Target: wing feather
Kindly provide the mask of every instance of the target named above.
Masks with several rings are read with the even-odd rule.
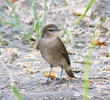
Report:
[[[68,64],[70,65],[71,64],[70,61],[68,54],[68,53],[65,46],[59,37],[57,37],[58,45],[60,49],[60,53],[64,56],[67,61]]]

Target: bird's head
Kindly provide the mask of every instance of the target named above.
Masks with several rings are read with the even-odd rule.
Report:
[[[47,25],[44,27],[42,32],[42,36],[51,37],[56,36],[56,33],[61,30],[54,24],[50,24],[48,25]]]

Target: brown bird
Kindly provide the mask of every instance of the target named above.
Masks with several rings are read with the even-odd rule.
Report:
[[[69,77],[74,77],[74,75],[70,67],[71,64],[70,61],[67,51],[63,43],[60,38],[55,34],[59,31],[60,31],[57,26],[53,24],[48,24],[50,25],[45,26],[42,32],[42,34],[41,38],[39,42],[39,48],[42,56],[46,62],[50,64],[51,68],[50,73],[49,71],[49,76],[51,72],[53,67],[55,67],[60,66],[62,69],[60,78],[62,78],[63,69],[64,69]],[[48,77],[47,82],[49,79]]]

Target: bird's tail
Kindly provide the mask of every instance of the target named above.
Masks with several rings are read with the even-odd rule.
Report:
[[[64,67],[64,68],[66,72],[69,77],[75,77],[70,67],[71,66],[68,66]]]
[[[69,70],[65,70],[68,76],[70,77],[74,77],[74,75],[71,69]]]

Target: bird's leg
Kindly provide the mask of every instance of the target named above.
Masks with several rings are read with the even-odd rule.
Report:
[[[63,66],[61,64],[61,70],[62,68],[61,72],[60,79],[62,79],[63,70]]]
[[[51,69],[50,70],[49,75],[47,79],[47,82],[49,82],[50,76],[52,69],[52,65],[50,65]]]
[[[62,84],[62,78],[63,70],[63,66],[61,64],[61,69],[60,80],[57,81],[56,85],[61,84]]]

